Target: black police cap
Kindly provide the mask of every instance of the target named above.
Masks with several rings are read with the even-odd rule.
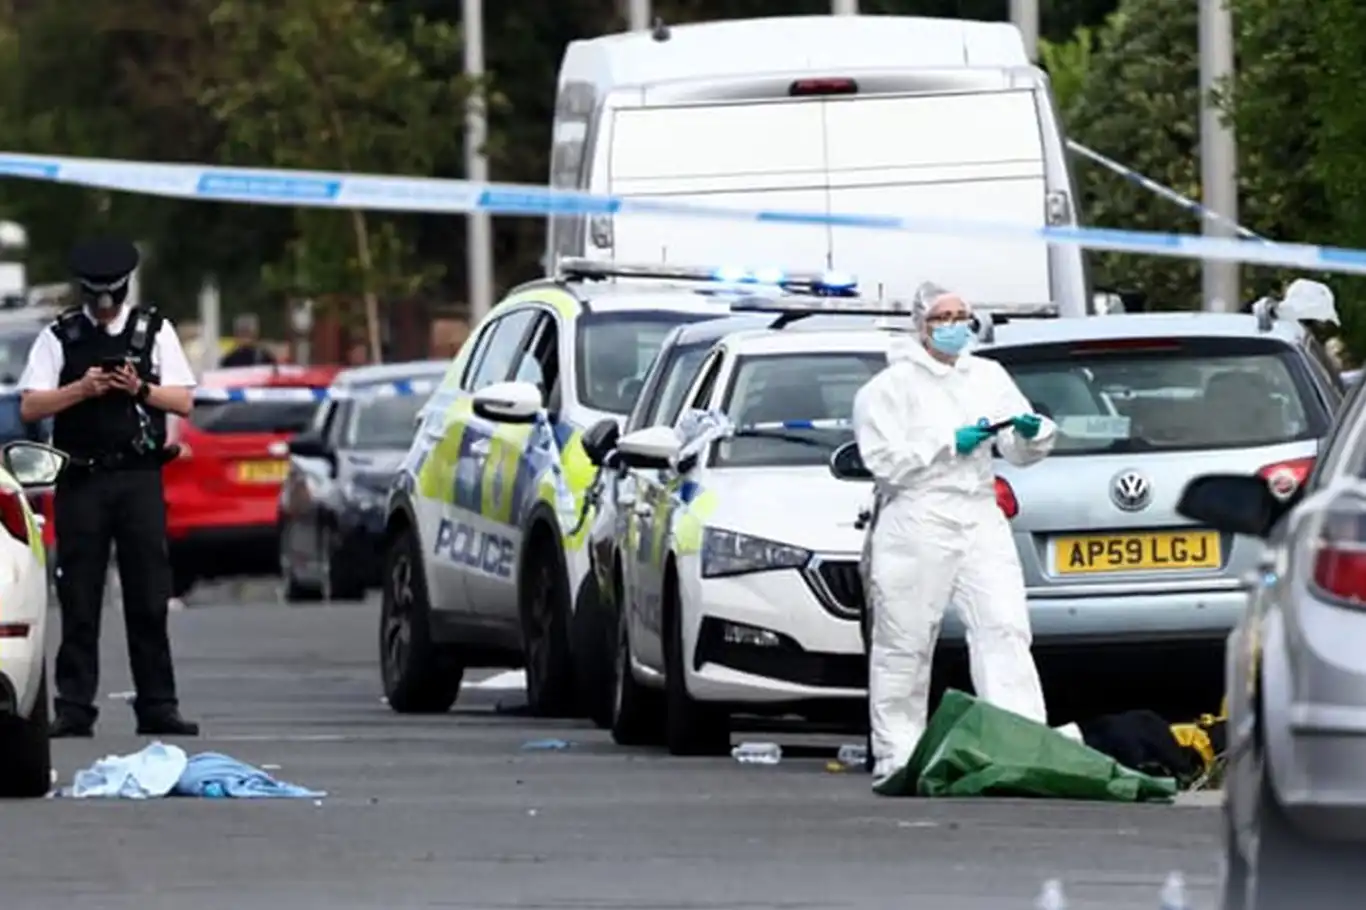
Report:
[[[133,243],[120,239],[100,238],[83,241],[74,247],[69,258],[69,267],[75,277],[90,284],[103,284],[115,282],[131,274],[139,264],[139,253]]]

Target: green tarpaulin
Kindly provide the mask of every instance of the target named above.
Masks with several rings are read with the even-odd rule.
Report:
[[[906,767],[875,787],[878,793],[889,796],[961,797],[976,796],[1031,797],[1132,802],[1173,800],[1178,788],[1173,779],[1153,777],[1122,766],[1113,759],[1050,728],[956,690],[947,691]]]

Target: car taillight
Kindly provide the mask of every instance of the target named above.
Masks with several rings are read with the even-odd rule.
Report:
[[[1293,459],[1266,465],[1257,472],[1267,483],[1272,493],[1279,499],[1287,499],[1293,495],[1304,485],[1313,469],[1315,461],[1313,457]]]
[[[4,623],[0,625],[0,639],[20,639],[29,637],[31,628],[31,624],[27,623]]]
[[[856,94],[858,90],[857,82],[850,78],[811,78],[795,80],[789,87],[789,95],[793,97]]]
[[[11,491],[0,491],[0,522],[8,533],[16,540],[25,544],[29,544],[29,526],[25,511],[25,504],[22,494]]]
[[[995,477],[995,494],[997,503],[1003,513],[1008,519],[1012,519],[1018,515],[1019,509],[1018,501],[1012,488],[1007,481],[999,477]]]

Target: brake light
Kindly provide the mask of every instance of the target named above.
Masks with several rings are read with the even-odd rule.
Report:
[[[31,625],[27,623],[4,623],[0,625],[0,639],[20,639],[27,638],[30,633]]]
[[[0,491],[0,523],[13,538],[23,544],[29,544],[29,526],[25,510],[25,503],[22,495],[11,491]]]
[[[1304,485],[1313,469],[1315,461],[1313,457],[1288,460],[1266,465],[1256,473],[1265,480],[1274,496],[1282,500],[1290,498]]]
[[[997,504],[1007,519],[1012,519],[1018,515],[1019,509],[1018,501],[1013,489],[1006,480],[1000,477],[995,477],[995,493]]]
[[[1337,598],[1357,604],[1366,603],[1366,543],[1356,540],[1333,540],[1326,532],[1315,555],[1313,576],[1315,584],[1323,591]]]
[[[849,78],[811,78],[797,80],[791,83],[788,94],[793,97],[857,94],[858,90],[857,82]]]

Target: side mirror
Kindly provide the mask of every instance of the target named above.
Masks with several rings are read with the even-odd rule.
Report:
[[[288,453],[293,456],[320,459],[331,460],[333,454],[327,444],[323,436],[319,433],[306,431],[298,434],[291,438],[288,443]]]
[[[1195,478],[1187,484],[1177,505],[1177,512],[1183,516],[1223,532],[1266,538],[1279,521],[1299,500],[1299,495],[1283,501],[1277,498],[1264,478],[1248,475],[1210,474]]]
[[[0,458],[6,471],[25,489],[41,488],[52,486],[69,460],[65,453],[44,444],[21,440],[8,443],[0,452]]]
[[[620,437],[620,427],[616,419],[610,418],[605,418],[587,430],[581,438],[581,444],[590,463],[599,468],[605,464],[608,454],[615,448]]]
[[[638,430],[619,439],[616,445],[617,459],[626,467],[640,469],[667,469],[680,451],[682,443],[674,429],[668,426],[657,426]]]
[[[490,385],[476,392],[473,397],[473,410],[476,415],[484,419],[495,422],[521,424],[534,422],[543,408],[543,395],[535,384],[527,382],[503,382]]]
[[[862,458],[856,442],[850,441],[838,447],[832,454],[829,460],[829,469],[835,477],[844,480],[872,480],[872,475],[866,466]]]

